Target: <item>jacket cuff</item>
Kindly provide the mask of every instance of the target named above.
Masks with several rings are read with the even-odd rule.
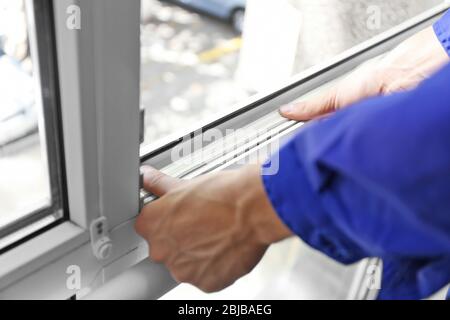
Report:
[[[305,168],[296,155],[295,143],[292,141],[273,156],[279,158],[270,160],[262,167],[262,178],[265,189],[271,203],[280,218],[290,229],[294,233],[300,237],[305,243],[335,260],[345,264],[351,264],[364,258],[359,248],[340,231],[338,227],[331,223],[329,218],[322,208],[319,194],[311,186],[305,173]],[[269,164],[278,161],[279,167],[277,174],[266,174]]]
[[[448,54],[450,57],[450,10],[445,13],[445,14],[441,19],[436,22],[433,26],[434,31],[437,37]]]

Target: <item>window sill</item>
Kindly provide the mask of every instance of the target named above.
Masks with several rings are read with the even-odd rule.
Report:
[[[3,266],[0,270],[0,289],[6,288],[13,283],[54,260],[62,256],[75,248],[88,241],[88,234],[84,230],[69,222],[65,222],[25,243],[7,252],[0,256],[0,266]],[[0,291],[0,297],[3,295]]]
[[[85,296],[119,274],[148,257],[148,246],[134,231],[134,218],[114,228],[109,232],[113,245],[113,251],[111,257],[106,260],[99,261],[93,254],[88,232],[70,222],[65,222],[0,256],[0,299],[67,299],[75,295],[77,298]],[[80,273],[80,287],[73,287],[68,285],[71,274],[69,266],[79,267]]]

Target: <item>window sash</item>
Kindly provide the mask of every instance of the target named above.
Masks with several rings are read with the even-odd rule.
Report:
[[[139,39],[140,21],[140,0],[45,0],[54,5],[54,20],[58,66],[62,125],[65,160],[67,205],[70,215],[68,220],[9,250],[0,256],[0,297],[19,298],[43,298],[43,291],[50,297],[67,298],[81,292],[66,286],[68,265],[78,265],[83,270],[82,289],[88,290],[104,283],[123,269],[144,259],[143,252],[147,253],[146,243],[134,232],[134,219],[139,212],[139,117],[140,43]],[[91,222],[102,216],[107,218],[110,238],[113,244],[112,254],[108,259],[100,260],[94,257],[89,232]],[[69,28],[67,22],[76,7],[80,9],[81,29]],[[39,289],[44,283],[47,290]]]

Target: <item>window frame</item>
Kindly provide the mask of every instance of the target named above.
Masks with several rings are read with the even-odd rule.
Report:
[[[139,137],[140,40],[138,36],[140,25],[140,0],[53,0],[64,147],[69,219],[39,235],[0,255],[0,298],[19,299],[61,299],[89,297],[89,293],[99,298],[125,298],[123,292],[117,292],[113,284],[136,270],[134,281],[147,288],[139,294],[156,297],[176,285],[166,269],[144,259],[148,257],[148,246],[134,231],[134,220],[139,210],[139,168],[141,160],[162,169],[170,164],[170,149],[190,141],[183,141],[183,137],[177,137],[140,156]],[[253,97],[237,106],[233,112],[187,133],[184,137],[194,138],[198,133],[213,128],[222,130],[254,124],[263,116],[275,112],[278,106],[293,100],[353,69],[357,65],[390,49],[413,33],[436,20],[450,5],[442,4],[338,56],[330,62],[313,68],[297,76],[283,86]],[[112,257],[99,261],[92,253],[89,230],[90,223],[102,215],[109,221],[109,234],[114,247]],[[71,30],[66,27],[67,9],[74,4],[81,9],[81,30]],[[81,289],[73,289],[66,286],[68,276],[67,267],[77,264],[82,272]],[[287,129],[270,138],[279,141],[303,124],[291,122]],[[106,285],[101,286],[117,275],[121,275]],[[232,166],[236,158],[225,165]],[[204,172],[190,172],[194,176]],[[140,293],[130,292],[130,296]]]
[[[134,231],[134,219],[139,211],[139,117],[140,31],[140,1],[102,0],[45,0],[53,3],[56,35],[56,42],[60,92],[60,102],[63,131],[69,219],[10,250],[0,255],[0,297],[15,298],[66,298],[76,295],[80,296],[114,276],[125,268],[142,260],[148,255],[146,244]],[[106,217],[114,250],[107,260],[98,260],[93,254],[89,231],[90,223],[100,217]],[[82,290],[68,289],[66,285],[67,268],[72,265],[78,265],[83,273]],[[81,29],[68,29],[66,22],[74,5],[81,10]]]

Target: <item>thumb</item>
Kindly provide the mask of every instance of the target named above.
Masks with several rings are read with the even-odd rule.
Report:
[[[282,116],[289,119],[299,121],[304,121],[314,119],[335,111],[339,107],[337,104],[336,93],[336,89],[332,89],[325,92],[312,97],[310,99],[286,105],[281,107],[279,111]]]
[[[175,178],[169,176],[149,166],[144,166],[140,168],[143,175],[143,185],[144,189],[158,197],[162,196],[171,190],[179,186],[183,183],[182,180]]]

